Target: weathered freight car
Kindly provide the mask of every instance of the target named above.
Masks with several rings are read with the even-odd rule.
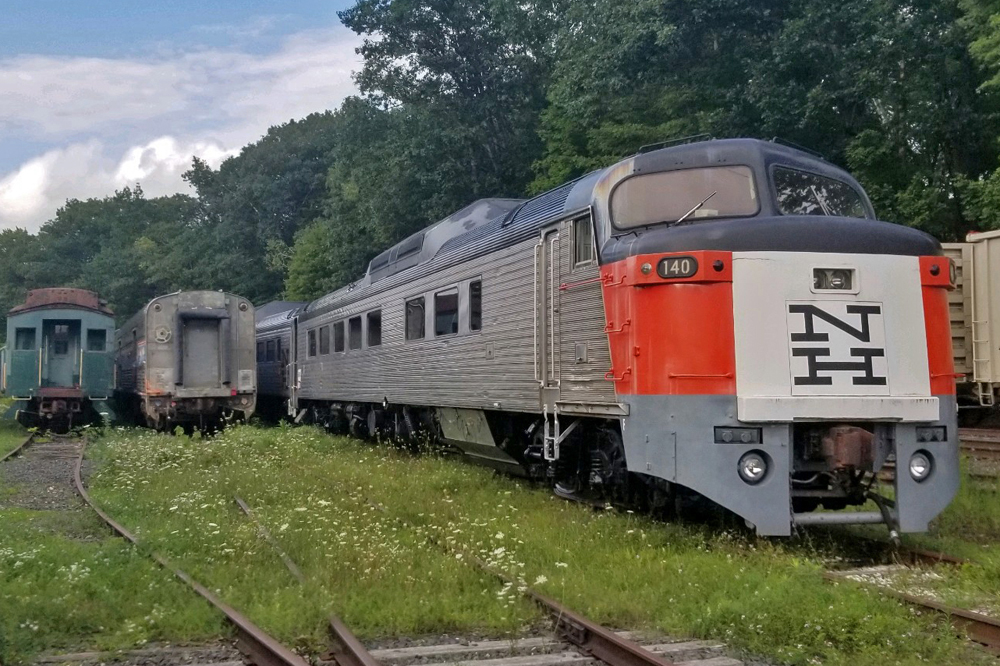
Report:
[[[114,386],[114,362],[110,343],[114,329],[113,313],[95,292],[73,288],[46,288],[29,291],[24,303],[13,308],[7,315],[7,340],[3,368],[3,389],[14,400],[8,414],[27,426],[37,426],[63,432],[75,426],[107,420],[113,417],[109,402]]]
[[[992,416],[1000,403],[1000,230],[982,233],[970,233],[965,243],[950,243],[942,246],[956,267],[956,290],[950,294],[951,318],[955,367],[959,375],[959,396],[965,409],[968,422],[973,425],[979,418]]]
[[[249,301],[236,295],[214,291],[182,291],[153,299],[118,330],[115,337],[118,389],[115,395],[125,413],[153,428],[163,429],[177,425],[191,425],[203,428],[213,428],[234,417],[247,418],[254,412],[256,400],[256,372],[254,350],[254,308]]]
[[[257,386],[258,396],[258,412],[271,419],[277,419],[287,414],[288,402],[291,395],[292,378],[290,372],[294,317],[305,302],[295,302],[277,301],[266,305],[257,310],[256,335]]]
[[[949,502],[959,486],[955,382],[948,314],[951,267],[934,238],[911,228],[878,221],[862,188],[849,174],[813,155],[772,142],[734,139],[655,147],[527,201],[481,200],[373,258],[363,279],[308,304],[294,318],[290,400],[298,415],[361,434],[411,436],[422,430],[486,463],[549,479],[558,494],[576,498],[644,497],[654,506],[681,504],[697,493],[741,516],[763,535],[787,535],[798,525],[821,523],[885,523],[896,531],[922,531]],[[890,492],[880,492],[879,470],[892,459],[898,469]],[[873,500],[878,511],[841,510]]]

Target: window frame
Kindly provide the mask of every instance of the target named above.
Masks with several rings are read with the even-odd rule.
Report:
[[[307,358],[314,358],[317,356],[318,348],[318,337],[316,328],[312,328],[307,331]]]
[[[275,362],[276,358],[275,347],[275,339],[270,339],[265,341],[265,363],[271,363]]]
[[[761,191],[758,183],[757,173],[752,165],[740,162],[741,163],[689,166],[681,169],[667,169],[660,171],[653,171],[631,174],[614,184],[607,197],[607,208],[610,224],[612,229],[623,234],[627,234],[637,230],[660,225],[656,224],[637,225],[626,227],[621,227],[616,223],[613,212],[613,198],[618,189],[625,183],[630,180],[662,173],[670,173],[704,169],[744,167],[750,171],[756,195],[756,210],[749,214],[718,216],[707,218],[688,218],[689,220],[707,222],[731,219],[747,219],[759,216],[762,210]]]
[[[345,325],[345,320],[341,320],[332,324],[333,344],[333,353],[345,353],[347,348],[346,342]]]
[[[364,335],[367,348],[378,347],[382,345],[382,308],[369,311],[365,315],[365,328]],[[377,315],[378,327],[377,325],[378,337],[377,343],[372,341],[372,327],[373,315]]]
[[[426,297],[425,293],[419,295],[404,299],[404,342],[414,342],[426,339],[426,317],[427,319]],[[410,337],[410,328],[409,305],[419,301],[421,314],[420,320],[420,335],[416,337]]]
[[[330,324],[319,327],[318,342],[318,350],[320,356],[325,356],[331,354],[331,339]],[[325,347],[326,351],[324,351],[324,337],[325,339]]]
[[[347,333],[347,349],[350,351],[354,351],[363,349],[364,336],[363,323],[363,319],[361,314],[348,318]],[[356,320],[358,323],[358,328],[357,346],[354,345],[352,325]]]
[[[90,353],[104,353],[108,351],[108,334],[106,329],[98,329],[86,328],[86,351]],[[101,347],[97,349],[92,348],[92,342],[98,339],[98,336],[101,342]]]
[[[775,172],[779,170],[794,171],[839,183],[848,187],[857,195],[865,212],[866,218],[847,218],[851,219],[861,219],[871,222],[877,221],[877,216],[867,194],[860,185],[856,186],[845,180],[809,169],[791,165],[781,162],[776,162],[769,165],[767,172],[769,190],[772,198],[775,214],[781,216],[815,217],[819,218],[828,217],[845,217],[843,216],[811,215],[803,213],[785,213],[782,209],[775,180]]]
[[[571,235],[572,270],[592,265],[596,263],[597,257],[595,231],[593,217],[589,213],[583,216],[570,219]],[[578,228],[582,223],[590,229],[590,241],[589,245],[590,255],[588,259],[581,260],[577,254],[578,246]]]
[[[38,335],[36,327],[15,327],[15,341],[14,351],[33,351],[37,349],[37,342]],[[18,331],[31,331],[31,343],[29,347],[21,346],[18,342]]]
[[[264,340],[257,340],[256,356],[256,360],[259,364],[265,362],[265,351],[266,345]],[[121,344],[119,340],[119,346]]]
[[[433,292],[433,301],[434,309],[433,313],[434,331],[434,338],[443,338],[459,335],[461,327],[460,315],[461,313],[461,288],[457,285],[453,285]],[[454,331],[441,334],[438,333],[438,297],[442,295],[449,295],[454,291],[455,300]]]
[[[483,284],[481,276],[469,280],[466,284],[467,300],[468,304],[467,311],[467,317],[468,333],[481,333],[483,325],[483,312],[482,308],[483,302]],[[478,327],[473,326],[476,299],[473,298],[472,286],[478,283]]]

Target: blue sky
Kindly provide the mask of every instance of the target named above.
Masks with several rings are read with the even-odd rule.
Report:
[[[163,44],[169,47],[228,46],[239,31],[267,21],[284,33],[338,23],[337,12],[351,5],[349,0],[300,0],[294,3],[279,3],[256,0],[219,0],[162,2],[144,2],[113,0],[6,0],[3,4],[3,20],[0,24],[0,57],[29,53],[35,54],[111,57],[140,54]],[[271,32],[257,43],[247,43],[248,48],[260,51],[276,47],[276,32]]]
[[[36,230],[68,198],[100,197],[138,181],[150,196],[186,190],[180,176],[195,154],[215,164],[263,134],[269,126],[338,106],[344,97],[355,92],[350,74],[361,66],[355,50],[361,38],[341,26],[336,12],[352,5],[351,0],[306,0],[282,4],[257,0],[213,0],[148,3],[101,0],[3,0],[0,27],[0,228],[18,226]]]

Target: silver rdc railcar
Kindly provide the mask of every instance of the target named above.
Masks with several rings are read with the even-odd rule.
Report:
[[[153,428],[163,429],[177,425],[195,425],[201,427],[214,427],[234,417],[247,418],[254,412],[256,401],[256,377],[254,327],[254,307],[249,301],[237,295],[214,291],[182,291],[153,299],[116,332],[116,370],[118,379],[116,395],[122,411]]]
[[[739,515],[765,535],[789,535],[796,525],[819,523],[885,523],[897,531],[922,531],[947,505],[959,487],[956,399],[947,295],[953,286],[951,265],[934,238],[911,228],[878,221],[861,186],[845,171],[804,152],[769,142],[735,139],[652,148],[530,200],[481,200],[376,256],[361,280],[310,303],[285,323],[291,335],[289,401],[293,414],[360,434],[411,437],[421,431],[459,448],[472,459],[550,480],[558,493],[572,497],[642,497],[653,506],[668,506],[701,495]],[[891,489],[882,487],[877,472],[893,460],[897,469]],[[872,500],[878,510],[849,510]]]

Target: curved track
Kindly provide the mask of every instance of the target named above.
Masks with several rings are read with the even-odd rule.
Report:
[[[31,444],[34,440],[36,433],[33,432],[28,434],[24,441],[14,449],[2,456],[0,456],[0,463],[1,463],[22,453],[25,448]]]
[[[223,613],[234,628],[237,636],[237,648],[256,666],[309,666],[308,662],[273,638],[240,613],[226,604],[182,570],[158,553],[151,551],[150,556],[162,566],[173,573],[218,610]],[[74,471],[74,481],[77,491],[90,508],[94,510],[108,526],[119,535],[137,546],[140,542],[132,533],[115,521],[98,506],[89,495],[83,483],[81,472],[85,447],[81,447]]]

